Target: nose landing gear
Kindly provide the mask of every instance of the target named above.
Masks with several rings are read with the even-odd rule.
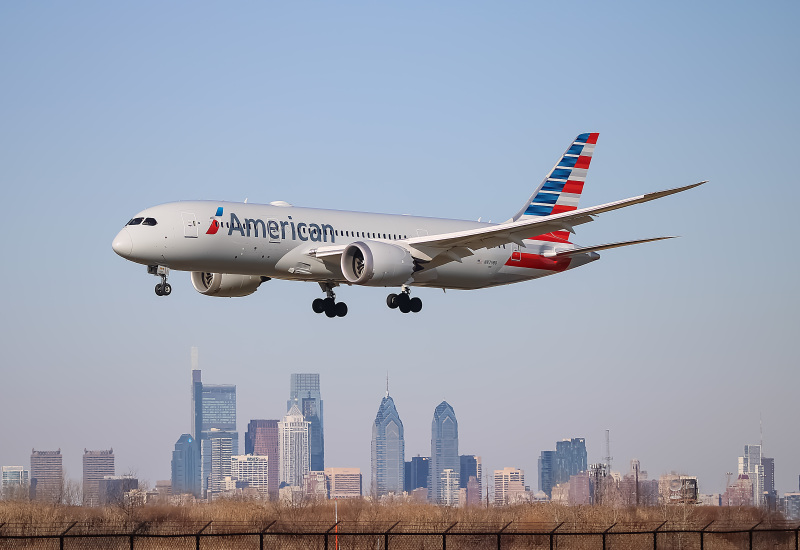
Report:
[[[333,288],[338,285],[330,283],[320,283],[322,290],[326,292],[327,296],[325,299],[318,298],[312,301],[312,308],[315,313],[325,313],[326,316],[330,318],[347,316],[348,308],[345,302],[335,302],[335,293],[333,292]]]
[[[410,289],[404,284],[400,293],[396,294],[392,293],[387,296],[387,306],[392,309],[398,309],[403,313],[410,313],[408,312],[418,313],[422,308],[422,301],[419,297],[410,298]]]
[[[155,293],[159,296],[166,296],[170,295],[172,290],[171,285],[166,281],[169,273],[169,268],[162,266],[148,266],[148,273],[154,275],[161,276],[161,283],[155,284]]]

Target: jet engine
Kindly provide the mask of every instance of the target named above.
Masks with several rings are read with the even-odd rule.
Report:
[[[377,241],[359,241],[349,244],[345,249],[341,258],[341,267],[343,275],[350,283],[368,286],[397,286],[406,283],[415,271],[414,259],[406,249],[396,245]]]
[[[258,288],[267,278],[265,277],[250,275],[226,274],[203,272],[191,272],[191,280],[195,290],[204,295],[222,297],[240,297],[247,296],[254,293]]]

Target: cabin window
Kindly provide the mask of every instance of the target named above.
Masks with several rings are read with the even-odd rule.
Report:
[[[138,217],[130,220],[126,225],[138,225],[142,223],[143,219],[142,217]]]
[[[154,226],[157,225],[157,221],[153,218],[145,218],[143,222],[142,221],[142,225],[150,226]]]

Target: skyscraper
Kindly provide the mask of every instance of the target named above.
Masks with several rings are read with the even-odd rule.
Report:
[[[221,430],[215,428],[203,433],[204,437],[201,441],[201,454],[203,493],[204,498],[213,498],[214,494],[225,491],[225,477],[231,476],[231,457],[239,454],[238,432]]]
[[[290,410],[293,405],[297,405],[304,418],[309,424],[309,440],[310,468],[314,471],[324,471],[324,447],[323,402],[321,398],[319,373],[292,373],[290,379],[290,396],[287,402],[287,410]]]
[[[428,501],[436,503],[444,503],[444,488],[442,480],[443,472],[448,469],[453,470],[450,475],[454,475],[456,479],[460,481],[460,461],[458,453],[458,426],[454,410],[447,402],[443,401],[435,408],[432,424],[431,452],[428,491]]]
[[[739,466],[738,471],[739,475],[747,475],[752,483],[753,504],[759,507],[764,504],[764,492],[765,480],[764,467],[762,463],[762,450],[761,445],[744,445],[744,456],[739,457]]]
[[[62,456],[59,449],[56,451],[37,451],[33,448],[30,460],[31,493],[34,499],[57,503],[62,501],[63,496],[63,481]]]
[[[309,438],[309,422],[305,420],[297,405],[292,405],[292,407],[278,424],[280,437],[280,458],[279,463],[280,475],[279,482],[298,487],[302,487],[304,476],[310,471]]]
[[[778,497],[777,492],[775,489],[774,466],[774,458],[767,458],[762,456],[762,463],[764,475],[764,488],[763,488],[765,503],[769,510],[775,510],[777,507],[777,501]]]
[[[236,431],[236,386],[225,384],[202,384],[202,431],[206,432],[215,429],[227,431]]]
[[[542,451],[538,460],[539,489],[546,494],[548,498],[552,498],[552,489],[555,484],[556,452],[551,450]]]
[[[479,489],[482,487],[482,461],[480,456],[474,455],[460,455],[460,485],[462,489],[467,488],[470,477],[475,477],[477,481]]]
[[[278,492],[280,471],[279,472],[280,455],[279,451],[280,441],[278,425],[279,420],[263,420],[257,419],[249,422],[245,438],[245,454],[249,455],[266,456],[269,458],[269,494],[276,498]]]
[[[404,458],[404,431],[402,422],[387,388],[386,396],[382,400],[372,428],[371,463],[371,490],[374,496],[380,496],[392,493],[399,495],[404,491],[404,485],[405,463]]]
[[[568,482],[571,476],[576,475],[588,469],[587,453],[584,438],[574,438],[570,439],[565,439],[556,443],[555,468],[554,484],[558,484]]]
[[[524,470],[507,467],[502,470],[495,470],[494,475],[495,485],[494,500],[494,504],[500,506],[515,503],[525,496]]]
[[[100,504],[99,493],[99,481],[106,476],[115,476],[115,458],[113,453],[113,449],[90,451],[85,448],[83,458],[83,506],[97,506]]]
[[[409,461],[405,463],[405,471],[404,490],[409,493],[418,488],[428,488],[430,457],[422,457],[418,455],[414,457]]]
[[[191,494],[197,497],[202,496],[201,471],[201,454],[199,442],[189,434],[182,434],[176,443],[172,456],[171,471],[172,492],[174,495]]]
[[[200,469],[196,475],[200,480],[201,496],[208,497],[207,491],[218,492],[211,485],[222,481],[212,482],[212,470],[217,475],[221,472],[230,471],[230,456],[239,455],[238,434],[236,427],[236,386],[227,384],[219,385],[203,384],[200,369],[192,368],[192,437],[199,442],[200,459],[195,466]],[[223,465],[214,463],[214,456],[227,456]],[[192,366],[197,367],[197,357],[196,348],[192,348]],[[215,445],[209,441],[213,434],[213,438],[229,440],[228,444],[218,441]],[[214,448],[219,451],[215,455]]]

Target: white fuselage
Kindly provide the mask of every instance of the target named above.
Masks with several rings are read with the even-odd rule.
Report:
[[[135,218],[155,220],[155,225],[140,223],[124,227],[114,240],[114,250],[127,259],[145,265],[160,265],[176,270],[265,276],[272,278],[348,284],[338,264],[315,257],[312,252],[320,247],[370,241],[397,244],[414,237],[447,233],[491,226],[486,223],[400,215],[378,214],[270,205],[204,201],[186,201],[160,205],[141,211]],[[460,289],[475,289],[512,283],[548,275],[583,265],[600,257],[594,252],[556,260],[542,256],[552,244],[553,235],[525,240],[525,246],[510,244],[474,250],[473,255],[435,267],[422,267],[406,284],[410,285]],[[555,238],[561,247],[575,247],[562,238]]]

